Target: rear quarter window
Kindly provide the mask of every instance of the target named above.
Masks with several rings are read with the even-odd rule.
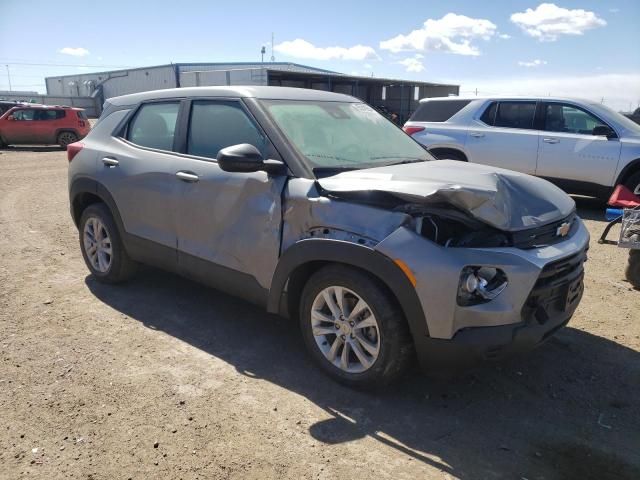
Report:
[[[453,116],[470,103],[471,100],[448,100],[444,101],[433,101],[421,103],[418,108],[411,117],[409,121],[424,122],[444,122],[449,120]]]

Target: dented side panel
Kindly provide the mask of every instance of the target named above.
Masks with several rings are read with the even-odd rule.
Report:
[[[282,253],[297,241],[308,238],[328,238],[347,241],[367,246],[373,246],[386,237],[397,228],[410,220],[409,215],[399,212],[395,212],[360,204],[346,202],[320,195],[316,188],[315,182],[307,179],[296,178],[290,180],[285,187],[283,217]]]
[[[196,183],[181,183],[181,192],[178,225],[178,251],[253,276],[263,288],[268,289],[279,258],[282,213],[281,196],[286,181],[286,177],[270,177],[265,172],[243,173],[231,173],[221,170],[216,162],[191,159],[181,159],[181,169],[197,172],[200,178]]]

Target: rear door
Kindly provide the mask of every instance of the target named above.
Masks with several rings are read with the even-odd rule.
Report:
[[[136,248],[137,256],[148,258],[168,268],[174,268],[177,260],[175,250],[177,242],[176,221],[180,182],[176,176],[178,170],[174,144],[181,102],[177,100],[143,103],[117,137],[111,140],[99,158],[99,180],[109,191],[114,199],[120,213],[126,233],[132,237],[128,239],[128,247]]]
[[[593,135],[594,128],[600,126],[608,126],[605,122],[583,108],[573,104],[560,102],[545,102],[543,106],[544,116],[544,130],[541,137],[540,152],[536,174],[548,178],[561,185],[565,184],[574,191],[589,191],[589,185],[612,186],[621,150],[619,138],[608,138],[604,136]]]
[[[260,290],[268,288],[279,256],[281,220],[281,196],[286,176],[271,176],[262,171],[250,173],[224,172],[218,165],[215,159],[219,150],[230,145],[248,143],[257,147],[265,158],[280,158],[265,134],[241,100],[220,100],[195,100],[191,103],[184,157],[180,158],[178,171],[185,176],[181,184],[181,198],[178,213],[178,250],[180,268],[186,273],[206,281],[226,291],[260,302]]]
[[[34,134],[37,139],[37,143],[54,143],[56,140],[56,129],[58,125],[57,120],[63,119],[66,111],[57,109],[37,109],[33,127]]]
[[[539,131],[534,129],[534,122],[536,107],[536,101],[507,100],[490,102],[481,109],[478,115],[469,126],[465,146],[471,162],[509,169],[529,174],[535,174],[538,154]]]

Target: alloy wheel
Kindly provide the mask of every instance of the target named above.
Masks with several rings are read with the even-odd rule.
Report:
[[[98,217],[90,217],[85,223],[83,234],[83,243],[86,255],[90,262],[92,267],[97,271],[101,273],[107,273],[110,267],[112,260],[112,243],[107,229],[103,222]]]
[[[340,286],[330,286],[318,293],[312,305],[310,318],[313,336],[318,347],[326,359],[339,369],[347,373],[361,373],[369,369],[376,361],[379,355],[381,342],[379,325],[371,308],[360,296],[351,290]]]

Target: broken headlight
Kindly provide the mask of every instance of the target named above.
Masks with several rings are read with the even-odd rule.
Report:
[[[457,301],[458,305],[465,306],[475,305],[488,302],[494,299],[502,293],[507,286],[508,282],[506,275],[501,269],[491,267],[467,266],[462,270],[458,288]]]

